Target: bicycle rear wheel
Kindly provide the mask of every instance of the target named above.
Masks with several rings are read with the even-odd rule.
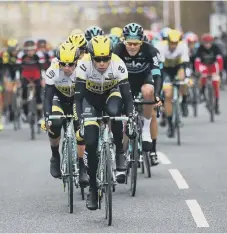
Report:
[[[198,90],[196,84],[194,84],[192,88],[192,96],[193,94],[192,101],[193,113],[194,117],[197,117],[198,113],[198,105],[197,107],[198,101]]]
[[[67,177],[68,193],[68,203],[69,213],[73,213],[73,183],[74,185],[73,180],[73,169],[72,152],[73,154],[72,149],[72,142],[69,138],[68,140],[68,144],[67,151],[68,149],[67,156],[68,154],[67,171]]]
[[[108,225],[109,227],[112,223],[112,174],[111,159],[111,155],[110,151],[109,144],[106,143],[105,146],[105,151],[104,149],[105,157],[105,177],[105,212]]]
[[[214,122],[214,96],[212,83],[208,83],[207,86],[208,97],[207,99],[208,103],[208,107],[210,114],[210,122]]]
[[[176,131],[177,135],[177,143],[180,147],[181,143],[181,139],[180,128],[180,107],[178,102],[176,102],[172,105],[174,105],[173,108],[175,117],[174,120],[173,125],[174,123],[174,131]]]
[[[144,161],[143,159],[146,169],[148,178],[152,177],[151,176],[150,164],[149,157],[150,159],[149,152],[145,152],[143,153],[143,157]]]
[[[131,195],[134,196],[135,196],[137,183],[137,176],[138,160],[139,157],[138,152],[138,138],[137,136],[134,140],[130,140],[130,144],[132,144],[132,148],[131,161]]]

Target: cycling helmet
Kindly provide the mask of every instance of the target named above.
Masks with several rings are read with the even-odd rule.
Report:
[[[36,45],[34,41],[32,40],[26,40],[24,43],[24,47],[23,45],[24,49],[25,50],[35,50],[36,49]]]
[[[171,29],[172,28],[166,27],[162,29],[161,28],[160,35],[162,39],[163,40],[167,40],[168,38],[168,34]]]
[[[19,40],[15,39],[12,38],[7,41],[7,46],[12,48],[16,48],[18,45],[18,41]]]
[[[44,39],[39,39],[37,42],[37,48],[46,47],[47,47],[47,41]]]
[[[187,43],[194,43],[198,42],[198,36],[194,33],[190,33],[192,34],[188,34],[185,39]]]
[[[79,59],[80,53],[79,48],[71,43],[67,43],[65,42],[60,45],[56,52],[56,56],[59,61],[65,63],[72,63]]]
[[[214,37],[210,34],[206,33],[201,36],[201,41],[205,43],[212,43],[214,41]]]
[[[111,34],[110,33],[109,37],[112,43],[113,48],[114,47],[120,42],[120,38],[118,36]]]
[[[177,43],[181,40],[181,36],[182,36],[181,32],[177,30],[173,30],[171,29],[168,34],[168,41],[173,43]]]
[[[142,26],[136,23],[129,23],[131,24],[127,24],[123,29],[123,35],[126,40],[129,39],[142,40],[144,35]]]
[[[67,42],[71,43],[81,49],[85,48],[87,43],[85,36],[83,33],[79,33],[81,34],[72,34],[68,37]]]
[[[92,38],[93,39],[89,41],[87,46],[88,50],[92,57],[111,56],[112,52],[112,44],[110,38],[106,36],[96,36]]]
[[[89,41],[94,37],[100,35],[104,35],[104,32],[100,27],[96,26],[92,26],[90,27],[87,29],[86,29],[85,33],[85,37],[87,41]]]
[[[84,32],[80,29],[74,29],[70,34],[70,35],[75,34],[80,34]]]
[[[120,38],[121,36],[122,38],[123,29],[119,27],[113,27],[112,29],[111,27],[110,34],[111,34],[116,36]]]

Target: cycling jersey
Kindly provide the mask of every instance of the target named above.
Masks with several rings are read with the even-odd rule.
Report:
[[[202,44],[198,49],[196,55],[195,64],[195,68],[197,72],[202,72],[203,69],[204,71],[204,67],[210,68],[209,69],[211,74],[212,73],[216,73],[223,70],[223,59],[221,55],[221,52],[217,46],[213,44],[211,48],[208,51]]]
[[[37,51],[32,57],[29,57],[24,51],[20,51],[17,56],[17,58],[16,62],[20,67],[21,75],[23,78],[36,80],[41,78],[41,70],[43,69],[43,65],[45,61],[44,55],[41,51]]]
[[[124,43],[120,43],[115,47],[114,52],[115,53],[124,61],[126,66],[128,70],[129,75],[128,79],[132,89],[133,93],[134,94],[140,91],[142,85],[145,84],[149,84],[154,85],[155,89],[155,95],[159,96],[162,88],[162,83],[160,67],[160,55],[157,49],[155,48],[150,44],[146,42],[144,42],[141,46],[139,51],[136,56],[130,56],[126,49]]]
[[[87,54],[79,61],[76,70],[76,77],[77,75],[76,84],[76,88],[75,97],[74,114],[77,119],[82,117],[82,108],[83,98],[85,97],[88,102],[93,106],[95,105],[94,103],[98,100],[100,106],[103,100],[107,100],[108,96],[113,89],[120,90],[120,94],[122,98],[125,109],[126,115],[132,113],[133,108],[132,97],[128,80],[128,72],[126,67],[123,61],[116,55],[112,54],[110,63],[108,67],[105,72],[100,72],[95,68],[91,58],[90,54]],[[101,106],[100,109],[104,108],[104,106]]]
[[[164,68],[173,68],[185,63],[187,63],[190,61],[189,58],[189,50],[187,44],[184,42],[183,41],[179,42],[175,50],[171,51],[169,48],[169,46],[168,41],[163,41],[157,44],[156,43],[156,48],[159,50],[161,58],[162,63],[163,61]]]
[[[95,69],[91,59],[90,54],[86,54],[79,62],[77,68],[77,77],[81,79],[86,81],[86,89],[92,92],[99,94],[103,94],[108,91],[114,87],[122,81],[128,79],[128,73],[124,63],[123,62],[117,55],[113,54],[112,55],[111,62],[109,66],[105,72],[103,74],[98,71]]]
[[[59,99],[65,103],[72,103],[75,92],[76,68],[70,76],[65,75],[65,74],[59,67],[58,59],[54,58],[51,63],[50,67],[48,68],[46,72],[45,83],[45,91],[44,110],[44,114],[47,115],[51,113],[52,105],[52,101],[54,97],[54,95],[56,95],[58,100]]]

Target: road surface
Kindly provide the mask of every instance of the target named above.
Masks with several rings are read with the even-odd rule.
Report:
[[[216,118],[216,123],[210,123],[208,114],[202,103],[199,107],[199,118],[188,117],[184,122],[184,126],[182,130],[182,146],[177,146],[176,139],[167,139],[166,134],[166,129],[160,129],[160,135],[158,141],[158,147],[161,164],[152,169],[152,178],[147,178],[143,175],[139,174],[136,197],[132,198],[126,185],[118,185],[113,197],[113,226],[108,227],[104,218],[104,210],[90,211],[85,208],[85,201],[81,201],[80,192],[76,190],[74,196],[75,202],[73,215],[68,213],[67,204],[67,193],[63,192],[61,180],[52,178],[49,173],[49,161],[51,153],[47,136],[44,132],[34,141],[29,140],[29,132],[26,126],[19,132],[14,132],[11,125],[6,126],[5,130],[0,133],[0,215],[0,232],[106,232],[151,232],[155,233],[172,232],[186,232],[190,233],[203,232],[209,233],[218,232],[227,232],[227,135],[227,91],[222,92],[221,115]]]

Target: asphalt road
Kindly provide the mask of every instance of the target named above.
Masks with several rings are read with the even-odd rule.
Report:
[[[36,141],[29,140],[29,132],[26,125],[20,132],[15,132],[10,124],[0,134],[0,232],[116,232],[151,232],[155,233],[172,232],[204,232],[208,233],[219,232],[227,232],[227,149],[226,145],[227,135],[227,91],[222,92],[221,113],[213,124],[209,122],[208,114],[203,104],[199,105],[199,118],[190,117],[184,120],[185,125],[182,130],[182,146],[177,146],[176,139],[167,139],[166,134],[166,129],[160,129],[160,135],[158,141],[158,150],[162,164],[152,169],[152,176],[150,180],[140,173],[138,183],[136,197],[132,198],[126,185],[118,185],[113,197],[113,225],[108,227],[104,218],[104,210],[90,211],[85,208],[85,201],[81,200],[79,191],[75,190],[75,196],[74,214],[69,214],[67,208],[67,193],[64,193],[61,180],[52,178],[49,173],[49,161],[51,153],[46,133],[41,134]]]

